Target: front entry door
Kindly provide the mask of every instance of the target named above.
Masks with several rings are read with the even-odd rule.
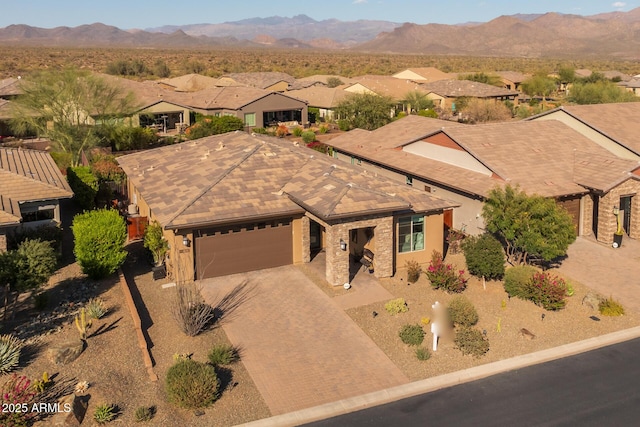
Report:
[[[630,234],[631,216],[632,196],[625,196],[620,198],[620,208],[623,212],[623,229],[628,236]]]

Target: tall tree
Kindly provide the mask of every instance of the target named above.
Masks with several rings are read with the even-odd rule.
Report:
[[[556,84],[553,79],[544,74],[537,74],[525,80],[522,84],[522,88],[523,92],[532,97],[537,96],[542,97],[543,105],[547,97],[556,90]]]
[[[367,130],[373,130],[392,122],[392,114],[395,104],[390,97],[367,93],[361,94],[354,94],[346,98],[338,104],[334,111],[339,119],[348,124],[348,129],[359,128]]]
[[[407,105],[411,112],[417,113],[419,111],[428,109],[433,108],[434,104],[432,100],[428,98],[426,93],[418,91],[409,91],[405,96],[403,102]]]
[[[504,188],[495,188],[489,193],[489,197],[484,203],[482,211],[487,230],[499,239],[504,245],[508,261],[513,264],[528,263],[533,260],[541,260],[548,262],[560,256],[565,255],[569,245],[576,239],[576,234],[572,219],[569,213],[552,199],[536,195],[530,196],[518,188],[508,185]]]
[[[592,83],[574,83],[569,91],[568,100],[577,104],[595,104],[640,101],[639,97],[610,81],[605,80]]]
[[[121,125],[124,117],[130,116],[136,107],[132,93],[125,94],[120,88],[108,83],[103,79],[91,73],[74,69],[66,69],[62,71],[45,71],[36,73],[21,82],[22,95],[18,96],[12,104],[12,127],[17,134],[22,134],[29,130],[35,130],[38,135],[49,138],[54,144],[55,150],[69,154],[72,166],[79,165],[81,151],[99,144],[99,128],[116,127]]]

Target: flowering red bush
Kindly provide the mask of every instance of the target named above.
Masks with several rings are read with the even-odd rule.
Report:
[[[464,291],[468,280],[463,277],[464,273],[464,270],[455,270],[451,264],[444,263],[441,252],[434,251],[428,268],[426,274],[430,281],[432,286],[436,289],[443,289],[448,292],[458,293]]]
[[[534,274],[526,286],[527,298],[528,299],[548,310],[558,310],[564,308],[566,304],[565,298],[567,294],[568,286],[564,279],[557,276],[542,272],[539,272]]]
[[[20,376],[13,374],[3,385],[0,391],[0,404],[4,410],[0,414],[0,425],[8,427],[28,425],[28,421],[35,416],[36,412],[31,411],[31,405],[37,393],[31,386],[31,381],[25,376]]]

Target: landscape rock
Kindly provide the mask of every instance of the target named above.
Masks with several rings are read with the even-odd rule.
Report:
[[[79,339],[58,344],[55,344],[47,350],[48,355],[50,360],[57,365],[66,365],[72,362],[78,358],[84,349],[85,343]]]
[[[60,406],[60,411],[53,416],[48,424],[51,426],[80,426],[85,416],[87,409],[87,401],[73,394],[61,398],[59,402]],[[65,412],[68,406],[71,410],[69,412]]]
[[[585,296],[582,301],[582,305],[584,305],[594,310],[598,310],[600,302],[601,302],[603,298],[601,296],[594,292],[590,292],[585,295]]]

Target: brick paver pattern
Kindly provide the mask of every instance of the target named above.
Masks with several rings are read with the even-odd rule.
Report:
[[[408,379],[374,343],[334,302],[294,266],[286,266],[277,268],[210,279],[201,282],[205,299],[213,305],[238,286],[243,286],[237,306],[224,314],[221,324],[232,344],[240,349],[241,359],[273,415],[277,415],[409,383]]]

